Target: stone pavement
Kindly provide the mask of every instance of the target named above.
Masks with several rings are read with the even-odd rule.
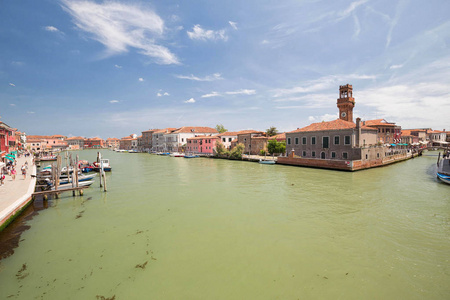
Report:
[[[36,166],[32,162],[32,157],[26,157],[22,156],[21,158],[17,158],[17,163],[16,168],[17,174],[14,181],[11,176],[7,175],[2,186],[0,186],[0,227],[22,208],[25,205],[30,201],[31,195],[34,191],[36,182],[36,177],[32,178],[31,174],[36,175]],[[24,179],[21,173],[21,166],[28,160],[28,168],[26,178]]]

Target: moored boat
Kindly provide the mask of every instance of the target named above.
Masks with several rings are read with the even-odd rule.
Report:
[[[445,183],[450,184],[450,151],[448,151],[444,154],[442,160],[440,157],[440,152],[439,155],[437,164],[438,168],[436,175],[439,180]]]
[[[265,164],[272,165],[276,163],[274,160],[264,160],[260,159],[259,163],[261,164]]]
[[[97,172],[99,172],[103,166],[103,170],[106,172],[111,172],[112,169],[109,162],[109,159],[101,159],[101,163],[97,162],[95,162],[91,165],[93,165],[93,170]]]

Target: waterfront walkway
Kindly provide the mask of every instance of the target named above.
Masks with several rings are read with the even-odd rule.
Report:
[[[31,196],[35,189],[36,178],[30,176],[36,174],[36,166],[32,162],[32,157],[23,157],[18,158],[16,167],[17,173],[15,180],[13,180],[11,176],[7,175],[2,186],[0,186],[0,230],[15,217],[17,213],[21,211],[31,200]],[[24,179],[21,173],[21,166],[27,161],[28,163],[28,168],[26,178]]]

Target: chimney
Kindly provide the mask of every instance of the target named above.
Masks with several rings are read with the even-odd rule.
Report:
[[[360,143],[361,137],[361,118],[357,118],[356,121],[356,130],[357,128],[356,137],[356,143],[357,145],[355,146],[360,147],[361,145],[361,141]]]

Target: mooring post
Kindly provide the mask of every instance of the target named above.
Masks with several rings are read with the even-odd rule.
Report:
[[[106,175],[104,171],[102,171],[103,173],[103,180],[104,192],[108,191],[107,190],[106,179]]]

